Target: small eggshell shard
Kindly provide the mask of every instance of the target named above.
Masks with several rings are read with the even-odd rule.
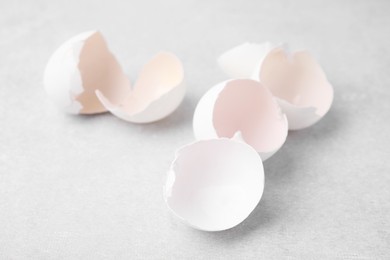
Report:
[[[90,31],[79,34],[70,39],[59,47],[51,56],[45,69],[44,76],[44,84],[46,92],[53,102],[62,110],[74,114],[91,114],[105,112],[106,109],[97,98],[95,92],[97,89],[111,100],[117,102],[122,99],[121,93],[127,89],[130,89],[130,83],[125,75],[116,59],[110,51],[101,33],[97,31]]]
[[[275,48],[265,57],[257,74],[258,79],[268,87],[272,93],[278,100],[280,105],[287,116],[289,123],[289,130],[295,130],[302,129],[310,126],[317,122],[327,113],[331,106],[333,99],[333,88],[327,79],[325,74],[320,66],[312,56],[306,51],[299,51],[289,54],[282,48]]]
[[[218,84],[210,89],[200,100],[195,110],[193,121],[193,128],[196,139],[227,138],[234,138],[235,140],[245,142],[254,148],[260,155],[262,160],[266,160],[276,152],[284,143],[286,139],[288,131],[288,125],[286,117],[282,112],[278,104],[268,89],[263,86],[260,82],[248,79],[237,79],[226,81]]]
[[[97,89],[96,94],[105,108],[118,117],[124,120],[135,123],[147,123],[159,120],[169,115],[179,106],[183,99],[185,94],[185,85],[183,81],[184,77],[183,68],[179,59],[173,54],[166,52],[161,52],[149,61],[142,70],[133,90],[122,92],[123,99],[116,102],[107,97]]]
[[[264,174],[262,162],[256,151],[247,144],[226,138],[221,138],[194,142],[179,149],[168,173],[166,184],[164,188],[164,198],[167,205],[174,214],[185,223],[194,228],[205,231],[220,231],[232,228],[245,220],[258,204],[262,196],[264,185]]]
[[[277,99],[288,119],[290,130],[296,130],[308,127],[320,120],[330,109],[333,99],[333,89],[321,67],[311,55],[307,51],[287,52],[287,48],[267,42],[263,44],[245,43],[234,48],[221,55],[218,61],[220,68],[229,76],[235,78],[250,78],[262,82],[272,93]]]

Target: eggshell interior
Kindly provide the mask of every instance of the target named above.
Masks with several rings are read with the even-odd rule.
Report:
[[[285,141],[287,134],[287,123],[276,102],[269,91],[258,82],[251,80],[242,79],[229,81],[220,93],[215,103],[213,113],[213,123],[218,137],[224,137],[231,138],[239,131],[243,139],[258,151],[265,153],[278,149]]]
[[[100,32],[95,32],[86,40],[80,52],[78,68],[81,74],[82,84],[84,91],[75,98],[83,105],[80,113],[87,114],[106,111],[106,109],[97,98],[95,92],[97,90],[101,91],[105,96],[114,102],[118,102],[123,99],[122,93],[130,90],[130,83],[113,54],[109,50],[107,45],[103,37]]]
[[[142,70],[133,90],[120,93],[123,99],[118,102],[112,100],[101,93],[97,93],[98,97],[108,110],[125,120],[137,122],[148,122],[157,120],[169,114],[179,105],[183,98],[184,94],[183,80],[184,76],[182,64],[176,56],[170,53],[165,52],[161,52],[151,59]],[[141,116],[136,117],[140,113],[145,113]],[[159,102],[157,107],[152,105]],[[175,88],[180,88],[177,92]],[[150,107],[150,113],[147,111]],[[171,95],[170,97],[163,97]]]
[[[262,63],[259,73],[259,78],[262,83],[269,88],[273,95],[297,107],[314,107],[317,115],[322,116],[328,111],[331,105],[333,97],[333,88],[329,83],[321,67],[307,51],[300,51],[290,54],[281,48],[275,48],[266,56]]]
[[[122,104],[122,108],[129,114],[135,114],[145,109],[151,103],[178,86],[183,80],[183,71],[181,63],[174,55],[167,53],[160,53],[151,60],[143,69],[140,73],[138,80],[135,85],[134,90],[130,96]]]
[[[179,150],[168,174],[164,195],[167,204],[176,216],[192,227],[207,231],[217,231],[232,228],[248,217],[260,200],[263,192],[264,182],[264,175],[262,162],[256,151],[246,144],[223,138],[199,141],[186,146]]]

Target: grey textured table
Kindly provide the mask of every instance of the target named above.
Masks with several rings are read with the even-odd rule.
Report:
[[[286,257],[297,259],[390,259],[390,1],[179,1],[84,1],[12,1],[0,0],[0,259],[280,259]],[[284,147],[265,163],[266,181],[264,196],[256,209],[245,222],[231,230],[215,233],[200,232],[183,225],[169,213],[162,199],[162,186],[175,149],[193,139],[191,121],[196,102],[207,89],[225,78],[215,62],[218,55],[230,48],[245,41],[262,42],[266,40],[290,43],[292,47],[305,47],[312,51],[323,66],[335,88],[334,104],[327,117],[311,128],[290,134]],[[142,65],[159,50],[170,50],[182,58],[185,67],[188,92],[185,100],[178,110],[165,120],[153,124],[137,125],[124,122],[108,114],[87,117],[68,116],[58,111],[48,100],[42,87],[42,73],[49,56],[62,42],[75,34],[93,28],[100,28],[128,75],[134,79]]]

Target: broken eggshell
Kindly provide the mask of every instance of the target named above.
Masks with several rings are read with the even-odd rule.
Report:
[[[166,52],[161,52],[149,61],[142,70],[136,83],[134,89],[127,88],[120,94],[123,98],[119,100],[112,99],[99,90],[96,90],[96,94],[105,108],[118,117],[129,122],[140,123],[147,123],[159,120],[169,115],[179,106],[183,99],[185,94],[184,74],[182,65],[179,59],[173,54]]]
[[[281,111],[279,106],[268,89],[264,87],[260,82],[249,79],[235,79],[220,83],[210,89],[200,100],[195,110],[193,121],[193,128],[196,139],[207,139],[225,137],[245,142],[253,147],[260,155],[263,161],[267,159],[275,153],[284,143],[286,139],[288,131],[288,125],[286,117]]]
[[[52,55],[49,60],[44,72],[44,83],[45,89],[48,95],[58,108],[64,111],[74,114],[91,114],[105,112],[106,108],[101,103],[96,96],[95,90],[99,89],[103,94],[116,102],[122,99],[121,93],[130,87],[130,82],[123,72],[117,60],[109,50],[107,45],[101,33],[97,31],[89,31],[80,34],[70,39],[59,47]]]
[[[333,88],[328,81],[324,72],[320,66],[312,56],[306,51],[300,51],[289,53],[285,47],[269,44],[271,43],[259,44],[255,44],[245,43],[230,50],[225,53],[219,58],[218,63],[225,73],[233,77],[245,77],[260,81],[268,88],[277,99],[288,119],[290,130],[298,130],[312,125],[322,118],[329,110],[333,100]]]
[[[164,188],[164,198],[169,209],[182,221],[194,228],[205,231],[219,231],[232,228],[245,220],[258,204],[262,196],[264,185],[264,174],[262,162],[256,151],[250,145],[230,139],[222,138],[194,142],[179,149],[168,173],[166,184]]]

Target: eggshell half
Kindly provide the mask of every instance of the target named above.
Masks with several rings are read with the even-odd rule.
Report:
[[[333,88],[327,79],[325,74],[320,66],[312,56],[306,51],[300,51],[289,53],[286,46],[276,45],[267,42],[263,44],[245,43],[234,48],[221,55],[218,61],[220,68],[229,76],[235,78],[249,78],[260,81],[268,88],[277,99],[288,119],[290,130],[298,130],[312,125],[322,118],[330,109],[333,99]]]
[[[200,100],[195,110],[193,121],[193,128],[196,139],[207,139],[223,137],[236,139],[247,143],[253,147],[260,155],[263,160],[267,159],[271,156],[282,146],[286,139],[288,131],[288,125],[286,117],[281,111],[279,106],[268,89],[264,87],[260,82],[248,79],[237,79],[226,81],[218,84],[209,90]]]
[[[282,48],[275,48],[265,57],[256,78],[268,87],[275,97],[277,97],[280,105],[287,116],[290,130],[297,130],[311,126],[323,117],[327,113],[331,106],[333,99],[333,88],[327,79],[325,74],[320,66],[312,56],[306,51],[299,51],[289,54]]]
[[[147,123],[159,120],[169,115],[179,106],[183,99],[185,94],[185,85],[183,81],[184,77],[183,68],[179,59],[173,54],[166,52],[161,52],[154,57],[142,70],[133,90],[127,90],[122,93],[123,100],[116,102],[105,96],[101,91],[97,90],[96,93],[101,102],[111,113],[124,120],[136,123]]]
[[[229,229],[237,225],[247,218],[259,202],[262,196],[264,185],[264,174],[262,162],[259,156],[253,148],[246,144],[229,139],[223,139],[201,140],[183,147],[177,151],[175,159],[170,168],[164,190],[164,198],[168,206],[174,214],[185,223],[194,228],[206,231],[219,231]]]
[[[127,89],[130,89],[130,82],[124,74],[118,62],[109,50],[105,41],[101,33],[97,31],[88,31],[80,34],[72,38],[59,47],[50,58],[44,72],[44,84],[47,94],[60,109],[73,114],[91,114],[104,112],[107,110],[96,97],[95,90],[99,89],[103,94],[115,102],[117,102],[122,99],[121,93]]]

